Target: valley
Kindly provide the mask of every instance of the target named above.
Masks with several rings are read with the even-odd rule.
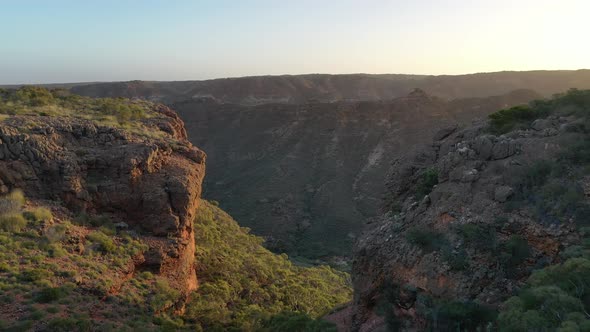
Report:
[[[584,41],[590,28],[590,0],[452,1],[218,1],[27,0],[3,2],[0,17],[3,36],[0,46],[0,332],[590,332],[590,44]]]

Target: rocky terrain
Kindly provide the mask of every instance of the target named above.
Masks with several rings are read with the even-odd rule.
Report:
[[[365,331],[406,330],[432,330],[441,331],[472,330],[485,327],[507,331],[542,330],[561,327],[587,328],[587,315],[582,314],[588,306],[585,284],[586,249],[585,231],[590,203],[588,181],[588,115],[590,95],[587,91],[572,91],[555,99],[532,103],[530,107],[517,107],[495,113],[487,120],[471,126],[441,129],[430,143],[414,154],[399,155],[387,180],[388,193],[386,197],[384,213],[370,221],[354,248],[353,281],[355,292],[352,330]],[[512,295],[518,295],[504,303]]]
[[[5,194],[16,188],[23,190],[26,196],[34,200],[61,201],[64,207],[76,213],[97,214],[107,214],[115,220],[120,220],[122,227],[138,227],[146,234],[145,241],[151,248],[141,257],[137,257],[133,268],[127,272],[132,275],[139,271],[154,271],[168,279],[172,287],[182,292],[186,298],[197,286],[194,257],[194,233],[192,224],[201,190],[201,183],[205,174],[205,154],[188,142],[182,122],[174,112],[162,105],[151,110],[152,116],[143,122],[143,130],[153,131],[155,137],[144,136],[84,119],[28,115],[6,118],[0,125],[0,194]]]
[[[327,267],[307,268],[292,265],[286,256],[275,255],[262,247],[260,239],[250,234],[220,209],[200,199],[207,155],[187,140],[184,124],[175,112],[163,105],[122,99],[96,99],[80,97],[66,91],[28,87],[16,90],[0,90],[0,291],[0,330],[17,331],[191,330],[207,328],[253,330],[285,323],[294,316],[301,325],[332,327],[327,323],[314,320],[332,308],[351,299],[348,276]],[[288,281],[268,275],[288,276]],[[228,261],[229,256],[239,259],[238,263]]]
[[[145,119],[139,120],[135,125],[153,135],[135,133],[90,119],[70,117],[30,114],[26,112],[4,119],[0,125],[0,194],[6,194],[15,189],[23,190],[28,199],[56,201],[73,213],[92,215],[101,214],[119,222],[121,228],[137,227],[142,235],[142,241],[149,245],[149,250],[142,255],[134,258],[134,265],[124,272],[131,276],[142,271],[152,271],[162,276],[185,297],[198,286],[195,273],[193,220],[201,192],[201,185],[205,172],[205,154],[188,142],[182,121],[173,111],[162,105],[146,110]],[[81,243],[84,239],[72,239]]]

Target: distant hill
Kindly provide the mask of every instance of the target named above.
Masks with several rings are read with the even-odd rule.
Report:
[[[245,105],[253,105],[269,103],[283,103],[296,104],[312,101],[317,102],[387,100],[406,95],[415,88],[420,88],[432,95],[446,99],[481,97],[504,94],[517,89],[531,89],[544,96],[550,96],[555,93],[562,92],[572,87],[582,88],[590,88],[590,70],[579,70],[575,71],[539,71],[483,73],[464,75],[445,75],[437,76],[386,74],[380,75],[358,74],[336,75],[317,74],[305,75],[261,76],[194,81],[160,82],[140,81],[101,83],[80,83],[71,87],[72,92],[86,96],[101,97],[135,97],[161,101],[168,103],[205,97],[213,99],[221,103],[235,103]]]

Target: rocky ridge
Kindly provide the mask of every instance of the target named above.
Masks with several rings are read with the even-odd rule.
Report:
[[[531,89],[542,95],[547,97],[571,87],[590,88],[590,71],[586,70],[576,71],[539,71],[479,73],[464,75],[418,75],[384,74],[380,75],[362,74],[329,75],[325,74],[262,76],[217,79],[200,81],[178,81],[174,82],[140,81],[72,84],[63,86],[71,89],[74,93],[94,97],[113,97],[142,98],[171,104],[179,102],[208,98],[220,103],[247,105],[278,104],[299,104],[311,102],[372,101],[387,100],[405,96],[415,88],[423,89],[433,95],[447,100],[502,95],[518,89]]]
[[[576,129],[584,126],[584,118],[567,114],[549,116],[529,122],[523,128],[500,134],[490,133],[488,122],[480,121],[462,129],[451,125],[436,132],[432,143],[416,153],[397,159],[388,180],[388,190],[384,213],[370,221],[355,247],[352,276],[355,293],[353,331],[383,331],[394,327],[411,330],[453,330],[442,318],[432,321],[433,310],[442,310],[440,303],[460,302],[495,308],[520,289],[532,270],[561,262],[564,249],[581,241],[574,216],[559,219],[546,210],[529,208],[536,196],[516,197],[522,194],[522,181],[537,182],[546,160],[558,160],[573,143],[586,140],[583,130]],[[567,186],[581,189],[575,193],[579,205],[588,203],[587,177],[576,178]],[[559,172],[568,174],[573,172],[568,165]],[[554,187],[561,184],[555,179]]]

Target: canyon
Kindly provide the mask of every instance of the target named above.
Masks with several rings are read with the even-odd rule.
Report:
[[[320,260],[349,269],[351,249],[367,219],[378,215],[385,188],[382,180],[398,157],[429,141],[433,134],[441,128],[466,125],[495,111],[561,92],[571,87],[590,88],[590,70],[574,71],[503,72],[452,76],[374,75],[317,75],[249,77],[203,81],[98,83],[71,87],[72,92],[95,97],[128,97],[162,101],[177,111],[186,124],[189,139],[208,153],[210,169],[204,183],[204,196],[220,202],[221,206],[243,224],[266,238],[267,248],[306,260]]]
[[[237,90],[219,88],[224,80],[196,84],[192,82],[133,82],[72,85],[69,90],[29,87],[0,91],[0,243],[3,247],[0,281],[14,305],[0,303],[0,324],[7,320],[12,328],[30,327],[40,330],[98,322],[122,310],[109,324],[117,328],[229,329],[262,330],[294,320],[323,329],[334,329],[320,318],[336,307],[326,318],[343,331],[428,330],[467,330],[493,326],[516,330],[533,326],[583,325],[577,314],[585,305],[574,290],[556,285],[559,273],[581,274],[587,266],[585,219],[588,214],[587,138],[588,92],[574,89],[547,99],[554,89],[585,85],[581,71],[513,73],[513,83],[486,79],[508,76],[507,72],[445,78],[433,92],[404,84],[438,81],[431,77],[351,75],[342,77],[320,76],[288,77],[238,79]],[[93,314],[65,321],[50,311],[49,325],[22,314],[30,310],[22,292],[34,295],[33,302],[58,304],[59,298],[83,304],[76,310]],[[542,316],[544,308],[526,300],[550,291],[573,303],[558,321],[522,319],[526,311]],[[261,93],[277,80],[293,84],[270,95]],[[520,86],[542,74],[560,78],[530,83],[542,92]],[[399,83],[399,90],[374,87],[385,79]],[[475,78],[480,82],[458,94],[451,92]],[[332,87],[318,98],[319,81]],[[370,87],[371,93],[350,93],[360,86]],[[479,95],[482,86],[500,94]],[[347,272],[352,273],[353,301]],[[519,89],[503,91],[500,84]],[[311,87],[315,94],[304,91],[303,84]],[[349,88],[335,84],[344,80]]]

